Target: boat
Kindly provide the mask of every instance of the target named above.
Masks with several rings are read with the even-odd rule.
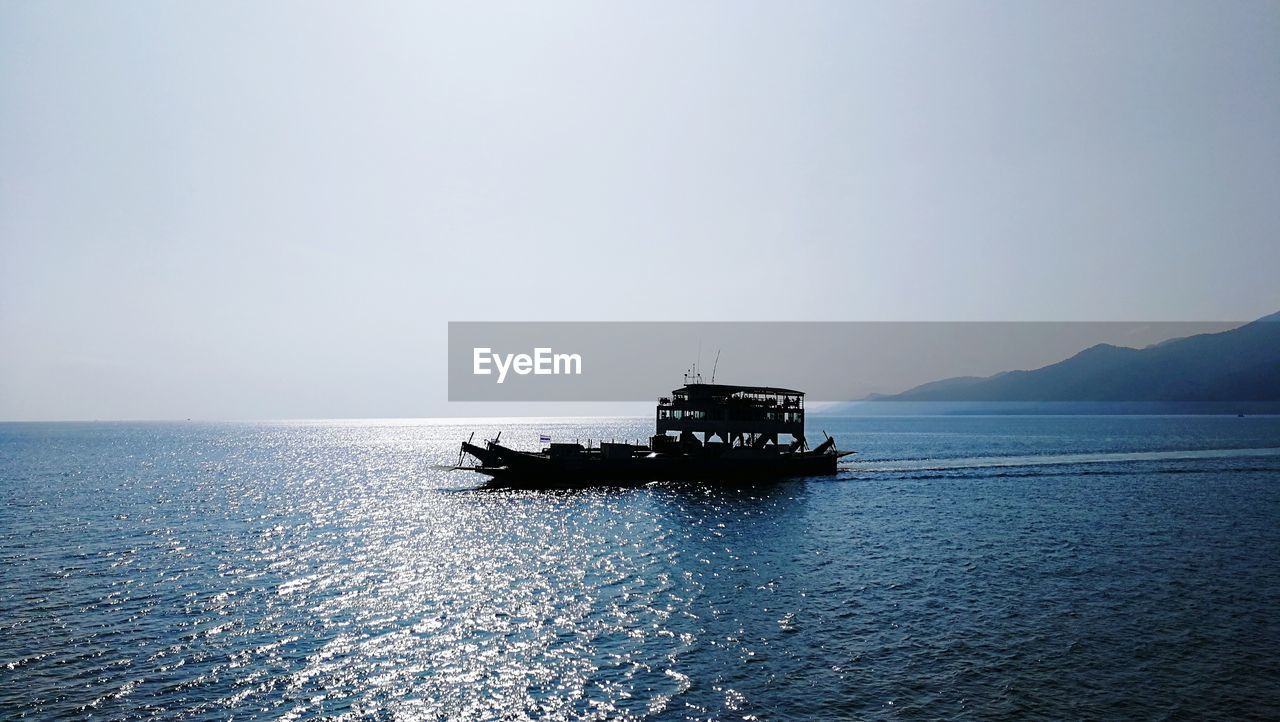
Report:
[[[688,383],[657,402],[655,434],[645,443],[589,442],[551,442],[550,437],[541,437],[544,446],[536,451],[517,450],[501,443],[501,435],[483,443],[462,442],[457,467],[489,476],[494,486],[551,487],[604,483],[681,480],[726,482],[751,481],[836,474],[839,459],[855,452],[838,450],[831,436],[810,450],[805,437],[804,392],[784,388],[706,383]],[[465,454],[476,462],[466,467],[461,462]]]

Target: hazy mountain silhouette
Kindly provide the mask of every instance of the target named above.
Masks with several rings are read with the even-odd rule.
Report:
[[[1174,339],[1140,349],[1098,344],[1062,361],[1036,370],[1006,372],[987,377],[958,377],[927,383],[896,395],[873,397],[878,401],[1032,402],[1088,401],[1109,402],[1140,401],[1177,402],[1280,401],[1280,312],[1228,331]]]

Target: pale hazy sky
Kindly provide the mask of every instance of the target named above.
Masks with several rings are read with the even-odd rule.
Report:
[[[446,322],[456,320],[1248,320],[1280,307],[1280,2],[666,2],[622,3],[4,2],[0,2],[0,419],[423,416],[476,411],[446,404]]]

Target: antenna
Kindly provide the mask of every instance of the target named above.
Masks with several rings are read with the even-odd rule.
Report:
[[[695,383],[700,383],[701,381],[700,376],[697,371],[698,364],[700,366],[701,349],[702,343],[700,338],[698,346],[698,352],[694,367],[694,373]]]
[[[714,364],[713,365],[713,371],[711,377],[711,383],[714,384],[715,378],[716,369],[718,366],[718,361],[720,354],[720,349],[717,349],[717,352]]]

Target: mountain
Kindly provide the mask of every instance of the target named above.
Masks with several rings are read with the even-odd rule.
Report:
[[[875,397],[876,401],[1018,402],[1115,402],[1138,401],[1177,402],[1280,401],[1280,312],[1228,331],[1174,339],[1140,349],[1101,344],[1090,347],[1063,361],[1034,370],[1010,371],[987,377],[959,377],[927,383],[896,395]]]

